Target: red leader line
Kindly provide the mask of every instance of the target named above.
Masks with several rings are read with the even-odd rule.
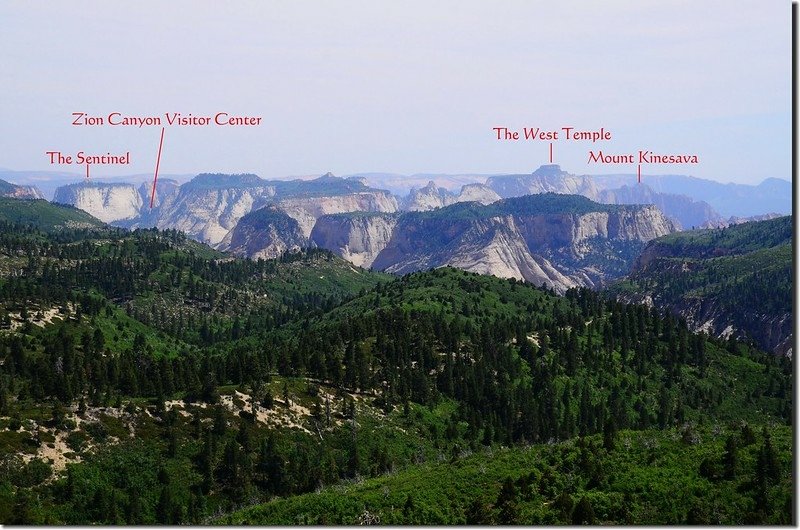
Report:
[[[639,164],[638,167],[638,183],[641,183],[641,164]]]
[[[163,143],[164,133],[165,128],[162,127],[158,152],[155,170],[153,186],[151,194],[150,204],[150,208],[153,208],[155,194],[160,161]]]
[[[86,167],[86,178],[88,181],[89,177],[89,165],[87,162]]]
[[[553,144],[551,141],[549,145],[550,160],[549,160],[551,164],[553,161]]]

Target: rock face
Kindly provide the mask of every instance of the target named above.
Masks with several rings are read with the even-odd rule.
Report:
[[[310,196],[299,196],[278,200],[277,206],[298,222],[305,236],[310,236],[313,228],[318,219],[324,215],[352,212],[372,212],[393,213],[399,210],[396,198],[387,192],[378,190],[373,191],[362,191],[341,195]]]
[[[708,226],[717,226],[723,219],[707,202],[696,200],[686,195],[659,192],[644,184],[628,185],[624,179],[572,175],[564,171],[557,165],[544,165],[529,175],[503,175],[489,178],[486,185],[504,198],[548,192],[581,195],[598,202],[610,204],[654,204],[680,228],[686,228]],[[622,183],[620,187],[612,186]]]
[[[410,193],[401,203],[401,209],[409,211],[427,211],[461,202],[478,202],[482,204],[489,204],[502,198],[488,186],[478,183],[463,185],[458,195],[454,194],[441,187],[437,188],[434,182],[430,181],[428,185],[418,190],[412,189]]]
[[[678,224],[680,228],[688,229],[710,225],[715,225],[722,221],[722,217],[707,203],[702,201],[695,201],[688,196],[654,192],[648,185],[641,184],[633,186],[623,186],[617,189],[602,190],[599,196],[599,202],[611,204],[654,204],[671,219]]]
[[[544,257],[531,251],[513,215],[481,220],[460,226],[447,226],[447,233],[455,236],[452,242],[437,249],[414,245],[412,241],[403,238],[403,233],[399,231],[397,239],[393,239],[386,252],[381,254],[380,261],[375,264],[377,268],[385,268],[389,272],[403,273],[449,265],[473,272],[523,280],[552,288],[560,292],[579,285],[580,281],[563,274]],[[402,249],[413,249],[412,254],[405,257],[401,256]]]
[[[697,201],[703,201],[707,203],[723,217],[750,217],[776,211],[784,215],[792,213],[792,182],[775,178],[768,178],[757,185],[723,183],[682,175],[642,175],[642,183],[648,185],[655,191],[661,193],[686,195]],[[607,175],[593,177],[597,185],[603,189],[608,189],[635,182],[636,174],[632,175]]]
[[[486,185],[477,183],[473,184],[468,184],[463,186],[459,194],[453,202],[477,202],[486,205],[493,203],[501,199],[501,198],[496,192]]]
[[[310,246],[309,241],[304,235],[298,222],[276,207],[272,205],[251,212],[242,217],[233,229],[225,237],[219,246],[220,250],[227,250],[238,256],[256,259],[273,259],[288,251],[293,251]]]
[[[0,180],[0,196],[5,197],[19,199],[45,199],[42,193],[36,186],[18,185],[14,184],[1,179]]]
[[[167,228],[180,230],[192,237],[212,246],[217,246],[236,225],[241,218],[252,210],[265,206],[275,194],[275,188],[255,175],[226,175],[202,174],[178,188],[177,192],[164,196],[158,208],[141,216],[138,226],[153,226],[163,229]]]
[[[442,207],[451,204],[454,198],[445,188],[437,187],[434,181],[429,181],[425,187],[418,189],[412,189],[409,194],[402,202],[402,209],[409,211],[427,211]]]
[[[403,273],[450,265],[477,272],[521,279],[562,291],[578,285],[597,286],[628,271],[633,260],[648,240],[673,232],[676,227],[653,206],[612,206],[595,203],[582,197],[552,194],[542,194],[503,200],[487,206],[474,203],[462,203],[429,212],[409,212],[401,216],[389,241],[372,263],[373,268],[395,273]],[[335,252],[325,241],[319,239],[318,244]]]
[[[487,178],[486,185],[503,198],[551,192],[556,193],[581,195],[594,200],[598,199],[599,193],[591,177],[572,175],[564,171],[557,165],[544,165],[529,175],[501,175]]]
[[[375,259],[388,243],[399,218],[398,214],[354,213],[350,214],[326,215],[318,219],[311,233],[310,239],[315,245],[332,251],[355,265],[367,268],[372,266]]]
[[[143,205],[142,196],[133,184],[115,184],[88,182],[83,182],[57,188],[55,192],[53,202],[72,205],[107,223],[111,223],[133,219],[138,216]]]
[[[750,222],[719,229],[698,230],[678,233],[651,241],[635,261],[633,269],[625,283],[612,286],[609,290],[623,301],[645,303],[667,310],[685,319],[689,328],[723,338],[753,339],[761,348],[783,355],[792,355],[792,309],[791,288],[793,284],[792,218],[785,216],[769,220]]]
[[[236,242],[227,237],[246,214],[272,204],[297,222],[303,237],[307,239],[317,219],[326,214],[358,211],[375,212],[395,212],[398,208],[396,199],[386,191],[370,189],[360,179],[340,179],[328,173],[314,180],[268,181],[251,174],[238,175],[202,174],[182,186],[168,180],[158,183],[154,208],[149,209],[150,184],[143,184],[139,190],[143,206],[139,216],[123,225],[134,227],[152,227],[178,229],[201,241],[218,248],[237,248],[241,252],[252,252],[254,256],[263,256],[274,252],[282,245],[265,242],[286,237],[288,242],[296,241],[295,234],[275,234],[271,239],[252,227],[239,233]],[[248,234],[258,234],[259,241],[249,246],[243,239]],[[282,222],[272,227],[279,232],[288,225]]]
[[[698,228],[722,228],[755,221],[764,221],[783,217],[784,215],[772,212],[764,214],[747,217],[732,216],[726,220],[710,221]]]
[[[139,187],[139,192],[142,198],[144,207],[150,207],[151,196],[153,199],[153,208],[158,207],[166,198],[176,194],[179,187],[179,185],[177,181],[170,179],[158,179],[156,186],[156,191],[155,195],[152,195],[152,190],[153,186],[151,182],[144,182]]]

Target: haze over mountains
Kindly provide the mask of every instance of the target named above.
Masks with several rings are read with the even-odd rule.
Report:
[[[644,244],[655,238],[684,229],[723,227],[757,215],[767,218],[791,211],[791,183],[771,178],[756,186],[725,184],[683,176],[647,176],[641,185],[625,175],[592,176],[571,174],[552,164],[543,165],[531,174],[430,176],[430,181],[402,196],[370,186],[368,182],[398,182],[391,174],[369,174],[340,178],[329,173],[315,179],[267,180],[254,175],[201,174],[184,183],[168,178],[159,179],[154,195],[149,181],[136,183],[83,181],[59,187],[54,192],[54,201],[79,207],[102,221],[129,228],[150,227],[177,229],[210,246],[249,258],[273,258],[288,250],[309,246],[327,248],[356,265],[399,273],[449,265],[472,271],[529,281],[561,292],[575,286],[599,287],[627,273]],[[41,197],[39,190],[5,185],[8,196]]]
[[[386,523],[571,523],[791,522],[792,217],[684,232],[654,204],[603,204],[581,195],[545,191],[497,200],[452,202],[461,197],[498,193],[485,185],[466,185],[457,195],[430,186],[402,201],[359,180],[325,176],[311,181],[275,182],[252,175],[203,175],[184,185],[76,184],[58,189],[58,195],[125,226],[170,226],[176,230],[114,228],[76,207],[33,198],[36,191],[8,184],[0,201],[0,332],[0,433],[7,458],[0,486],[0,522],[118,523],[360,523],[366,505]],[[559,180],[536,174],[530,181],[555,187]],[[564,186],[592,187],[578,177]],[[221,250],[188,238],[183,229]],[[758,507],[769,498],[769,513]]]

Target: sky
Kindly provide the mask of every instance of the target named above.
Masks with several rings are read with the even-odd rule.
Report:
[[[153,172],[162,127],[73,127],[73,112],[104,117],[115,111],[127,116],[163,116],[167,113],[261,117],[261,125],[242,127],[166,127],[159,166],[162,173],[251,172],[267,178],[328,173],[528,173],[550,161],[550,141],[497,141],[494,126],[562,131],[553,144],[553,162],[575,174],[636,173],[636,164],[588,164],[589,151],[638,156],[638,150],[674,155],[697,154],[699,164],[643,165],[642,173],[687,174],[724,182],[757,183],[768,177],[791,179],[791,2],[775,0],[551,1],[230,1],[121,2],[89,1],[36,2],[9,0],[0,3],[0,86],[0,168],[84,172],[83,166],[52,165],[46,152],[102,154],[131,152],[129,166],[92,166],[93,177]],[[566,141],[561,128],[610,131],[613,139],[597,143]]]

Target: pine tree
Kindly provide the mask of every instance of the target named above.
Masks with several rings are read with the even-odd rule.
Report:
[[[493,518],[488,506],[479,498],[476,498],[470,505],[466,512],[466,525],[487,525],[494,524]]]
[[[126,512],[126,520],[128,524],[135,525],[141,525],[143,522],[143,509],[138,488],[131,487],[128,492],[128,504]]]
[[[777,480],[779,476],[780,470],[776,453],[771,444],[770,436],[764,427],[762,431],[762,435],[764,439],[762,446],[757,457],[756,472],[757,480],[766,483]]]
[[[221,405],[214,408],[213,425],[213,433],[218,436],[222,435],[226,432],[227,428],[227,419],[226,421],[224,406],[223,408]]]
[[[415,524],[414,511],[414,503],[411,494],[408,494],[405,501],[403,509],[403,524],[408,525]]]
[[[173,513],[174,515],[174,505],[171,493],[169,487],[165,485],[162,488],[156,508],[155,512],[156,522],[159,524],[174,524]]]
[[[733,435],[729,435],[726,441],[725,452],[723,456],[724,476],[726,479],[731,480],[736,477],[736,473],[738,461],[738,450],[736,437]]]
[[[278,495],[283,494],[286,489],[286,473],[283,459],[277,449],[277,445],[274,432],[270,431],[266,438],[262,441],[256,466],[257,473],[259,477],[259,482],[262,488],[271,493]]]
[[[613,451],[617,434],[617,428],[616,423],[613,416],[609,415],[604,425],[603,438],[603,444],[604,448],[608,451]]]
[[[517,496],[517,490],[511,478],[506,478],[497,499],[495,503],[495,507],[498,511],[498,520],[499,524],[506,525],[516,524],[518,519]]]
[[[575,507],[572,514],[572,524],[577,525],[594,525],[596,520],[595,512],[590,502],[586,496],[583,496]]]

